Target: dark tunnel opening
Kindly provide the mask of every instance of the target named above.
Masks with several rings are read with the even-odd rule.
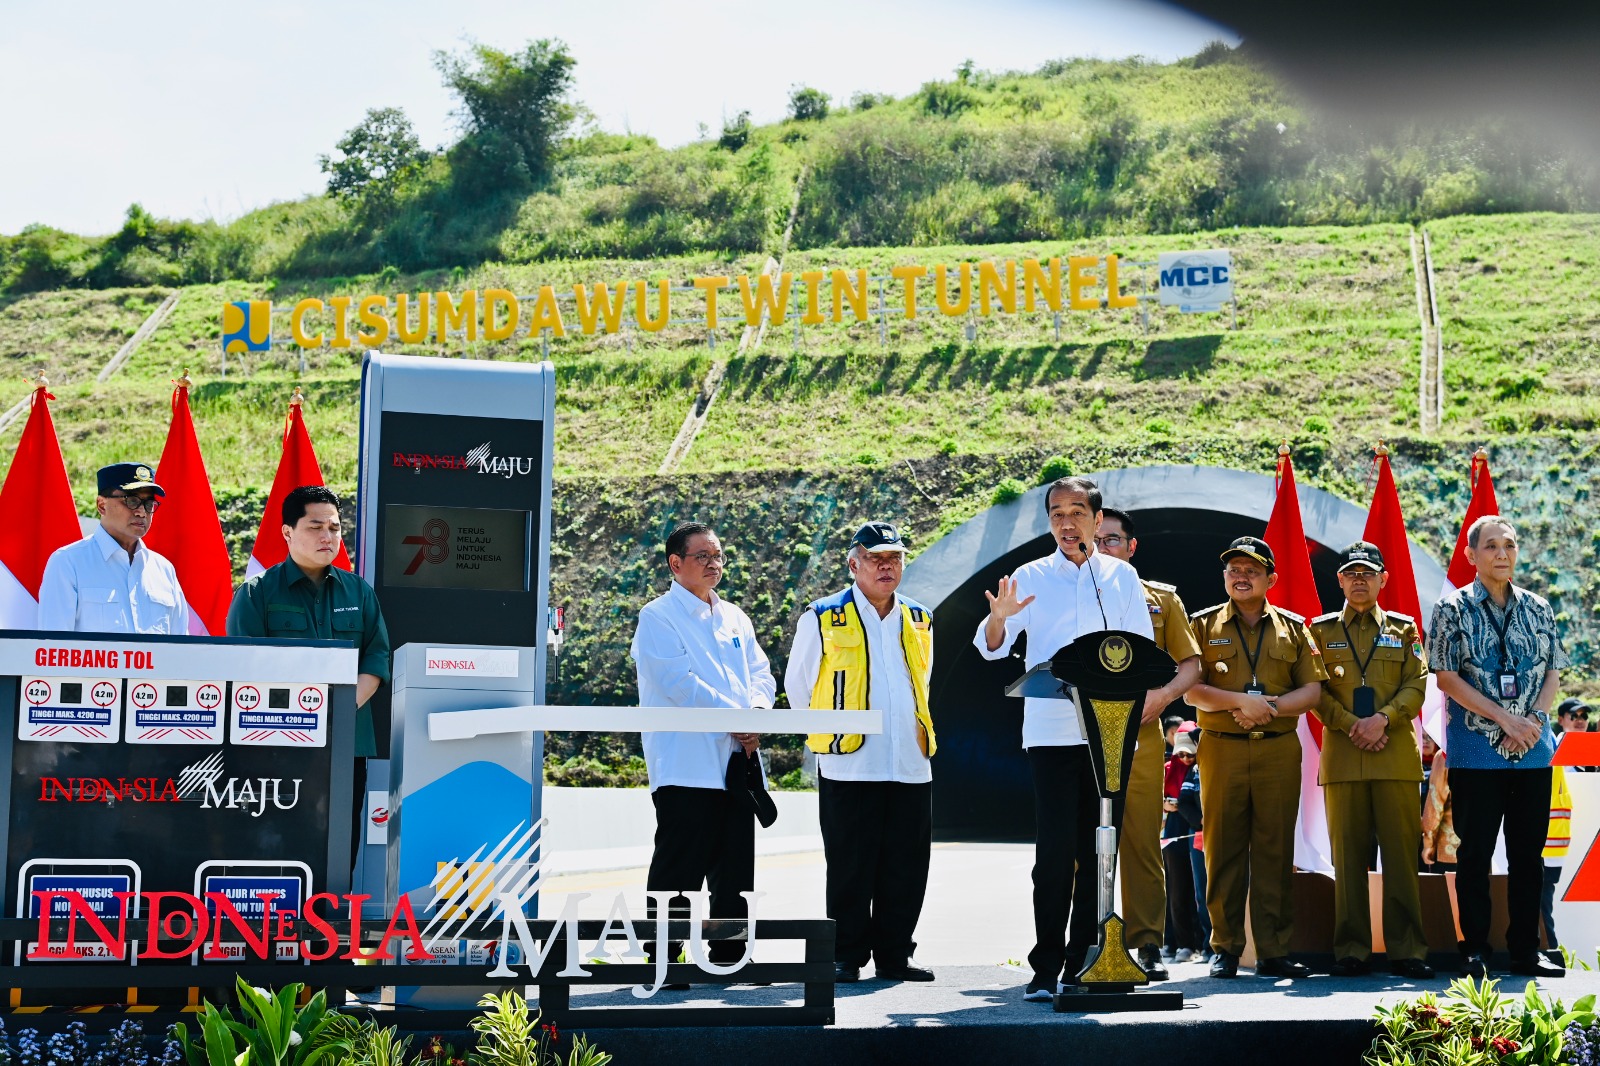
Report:
[[[939,742],[933,799],[934,837],[943,840],[994,841],[1032,839],[1034,829],[1032,780],[1021,745],[1022,700],[1003,695],[1004,687],[1023,673],[1024,641],[1019,641],[1010,657],[992,662],[983,660],[971,641],[988,608],[983,592],[1019,565],[1048,554],[1054,545],[1046,535],[989,562],[935,608],[935,654],[930,696]],[[1143,578],[1174,584],[1191,612],[1223,600],[1220,554],[1236,536],[1263,534],[1265,521],[1216,511],[1184,508],[1133,510],[1138,544],[1133,562]],[[1335,547],[1311,542],[1311,560],[1321,602],[1329,610],[1343,603],[1336,579]]]

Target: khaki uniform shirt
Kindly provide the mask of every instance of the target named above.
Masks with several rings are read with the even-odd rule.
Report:
[[[1174,586],[1158,582],[1141,581],[1153,629],[1155,643],[1168,653],[1180,665],[1185,659],[1201,655],[1201,649],[1188,622],[1188,614]]]
[[[1426,689],[1426,671],[1420,635],[1413,618],[1377,607],[1358,615],[1347,603],[1343,610],[1318,617],[1311,624],[1311,633],[1321,648],[1327,673],[1320,702],[1313,711],[1325,726],[1318,779],[1321,784],[1370,780],[1422,781],[1421,762],[1412,724],[1422,707]],[[1374,707],[1387,718],[1387,744],[1376,753],[1361,750],[1350,740],[1349,730],[1359,720],[1352,711],[1355,690],[1363,684],[1361,662],[1366,662],[1364,682],[1374,690]]]
[[[1259,637],[1261,650],[1256,662],[1255,675],[1267,696],[1282,696],[1308,683],[1324,681],[1326,676],[1318,649],[1301,616],[1268,604],[1257,627],[1249,627],[1238,618],[1231,601],[1196,612],[1191,619],[1192,632],[1202,651],[1202,671],[1200,682],[1229,692],[1243,692],[1252,682],[1252,668],[1248,657],[1254,654]],[[1250,733],[1226,711],[1196,711],[1196,720],[1202,728],[1216,732]],[[1295,731],[1297,715],[1274,718],[1259,729],[1269,735]]]

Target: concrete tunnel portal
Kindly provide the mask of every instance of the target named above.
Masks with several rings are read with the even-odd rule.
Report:
[[[930,698],[939,744],[934,773],[934,834],[940,840],[994,841],[1032,839],[1034,826],[1031,778],[1021,744],[1022,700],[1003,696],[1003,688],[1023,672],[1022,640],[1011,657],[989,663],[971,645],[973,634],[988,610],[983,592],[1016,567],[1048,553],[1053,546],[1044,509],[1044,486],[1037,486],[1015,501],[987,509],[934,544],[909,564],[901,591],[932,609],[935,622],[935,656]],[[1234,537],[1264,533],[1276,494],[1273,476],[1215,467],[1157,466],[1124,469],[1089,475],[1100,485],[1105,505],[1127,510],[1135,519],[1139,544],[1134,563],[1143,578],[1174,584],[1191,612],[1223,600],[1219,555]],[[1335,552],[1362,535],[1368,511],[1320,489],[1299,487],[1302,516],[1321,603],[1330,611],[1343,602],[1336,578]],[[1445,573],[1425,550],[1413,543],[1410,552],[1425,615],[1431,610]]]

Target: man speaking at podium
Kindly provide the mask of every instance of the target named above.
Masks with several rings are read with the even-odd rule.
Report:
[[[1048,1001],[1076,978],[1098,936],[1097,863],[1094,849],[1100,794],[1083,733],[1072,701],[1029,697],[1024,701],[1023,740],[1033,778],[1036,807],[1036,858],[1032,873],[1036,944],[1028,956],[1033,975],[1023,997],[1030,1001]],[[1094,541],[1102,516],[1102,497],[1096,483],[1084,477],[1070,477],[1054,481],[1046,491],[1045,505],[1056,550],[1000,579],[996,593],[985,592],[991,611],[975,633],[974,644],[986,660],[1006,656],[1019,634],[1027,633],[1026,667],[1030,669],[1085,633],[1113,629],[1154,637],[1140,577],[1130,564],[1095,551]],[[1121,826],[1121,799],[1114,805],[1114,823]]]
[[[155,481],[150,464],[128,462],[103,467],[98,471],[96,504],[101,527],[87,538],[56,550],[49,558],[42,577],[39,598],[39,629],[64,631],[188,635],[189,610],[171,562],[142,544],[165,492]]]

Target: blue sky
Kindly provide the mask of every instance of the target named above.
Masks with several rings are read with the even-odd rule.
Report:
[[[1194,53],[1210,39],[1237,40],[1232,33],[1166,4],[1137,0],[817,0],[704,5],[615,0],[597,3],[485,0],[464,4],[398,0],[380,4],[339,1],[244,4],[199,0],[131,4],[123,0],[0,0],[0,99],[7,101],[4,167],[0,167],[0,234],[37,222],[87,234],[111,232],[135,200],[159,216],[226,220],[273,201],[295,199],[325,187],[316,160],[372,107],[401,106],[428,147],[453,141],[452,102],[431,63],[431,53],[474,39],[509,50],[541,36],[563,38],[578,60],[576,95],[596,113],[603,129],[651,134],[667,145],[694,140],[699,122],[715,130],[724,118],[747,108],[758,122],[781,118],[791,85],[807,83],[842,99],[859,90],[904,95],[971,58],[983,69],[1028,69],[1056,57],[1142,55],[1164,60]]]

